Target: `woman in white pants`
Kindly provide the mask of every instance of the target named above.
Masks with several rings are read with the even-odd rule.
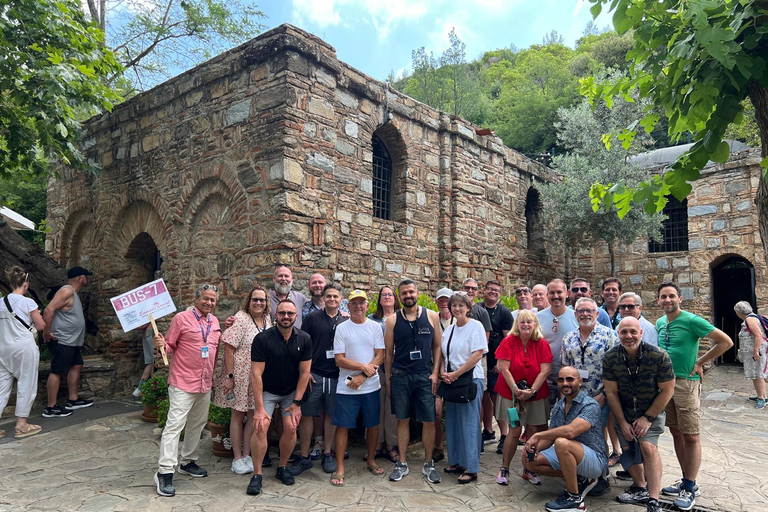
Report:
[[[8,403],[13,385],[13,379],[17,379],[16,416],[15,438],[23,438],[37,434],[43,429],[38,425],[29,424],[27,420],[37,393],[39,353],[32,328],[42,331],[45,326],[36,302],[25,296],[29,287],[28,274],[22,267],[14,266],[5,273],[13,292],[0,299],[0,413]],[[6,432],[0,429],[0,437],[4,437]]]

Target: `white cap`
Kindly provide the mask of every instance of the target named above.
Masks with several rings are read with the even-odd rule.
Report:
[[[455,293],[449,288],[440,288],[437,293],[436,300],[440,298],[445,297],[449,298]]]

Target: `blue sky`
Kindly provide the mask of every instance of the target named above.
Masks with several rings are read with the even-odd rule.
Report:
[[[339,59],[377,79],[384,80],[390,71],[400,74],[410,70],[411,51],[423,46],[437,57],[448,47],[448,33],[454,27],[460,39],[466,43],[467,60],[472,60],[489,50],[510,47],[513,43],[519,50],[540,42],[546,33],[555,30],[564,37],[566,45],[573,47],[591,18],[589,9],[592,4],[582,0],[284,0],[263,0],[255,2],[268,17],[261,22],[269,29],[284,23],[290,23],[322,38],[335,48]],[[610,25],[610,17],[604,13],[596,20],[599,27]]]

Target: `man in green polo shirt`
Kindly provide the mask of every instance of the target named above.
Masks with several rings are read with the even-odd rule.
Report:
[[[677,508],[686,511],[694,507],[696,495],[700,494],[695,482],[701,462],[700,423],[700,405],[701,379],[703,375],[703,366],[728,350],[734,344],[729,336],[702,318],[680,308],[682,300],[680,289],[674,282],[664,282],[658,288],[657,302],[665,314],[656,323],[658,334],[659,347],[667,351],[671,359],[676,379],[674,394],[666,408],[666,423],[673,437],[675,450],[683,476],[682,480],[662,489],[663,494],[677,497],[674,503]],[[699,358],[699,339],[705,337],[716,344]]]

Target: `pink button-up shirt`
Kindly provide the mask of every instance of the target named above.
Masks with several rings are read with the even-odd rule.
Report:
[[[165,337],[167,352],[173,353],[170,365],[168,384],[188,393],[200,393],[209,392],[213,386],[214,369],[221,335],[221,331],[218,319],[212,315],[204,316],[197,308],[176,314]],[[203,359],[202,350],[204,346],[208,346],[208,357]],[[204,340],[203,333],[207,333],[207,344]],[[195,312],[200,318],[199,322]]]

